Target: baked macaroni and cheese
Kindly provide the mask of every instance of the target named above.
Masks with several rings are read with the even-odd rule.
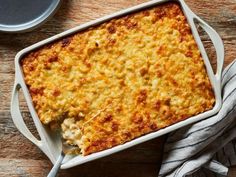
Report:
[[[80,32],[31,52],[22,59],[22,65],[24,76],[36,110],[43,124],[57,124],[61,126],[63,139],[72,146],[78,146],[79,152],[86,155],[116,146],[148,133],[158,130],[213,108],[215,101],[214,94],[200,53],[183,12],[178,4],[169,2],[155,7],[118,18],[112,20]]]

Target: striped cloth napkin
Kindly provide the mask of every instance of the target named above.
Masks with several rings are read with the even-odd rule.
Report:
[[[162,165],[159,173],[159,177],[219,177],[226,176],[228,172],[228,167],[231,166],[236,165],[236,60],[227,67],[225,69],[222,76],[222,84],[223,104],[221,109],[218,114],[197,123],[188,126],[169,134],[164,149],[164,155]]]

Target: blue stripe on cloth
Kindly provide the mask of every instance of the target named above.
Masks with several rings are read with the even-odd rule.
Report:
[[[223,75],[222,77],[222,81],[226,75],[231,68],[233,65],[234,67],[234,65],[236,62],[236,60],[234,60],[232,64],[231,62],[231,65],[227,68],[226,69],[226,70]]]
[[[236,73],[232,75],[223,86],[222,88],[224,91],[224,89],[228,82],[229,83],[236,75]]]
[[[228,97],[224,98],[223,103],[229,98],[230,95],[231,97],[232,92],[233,94],[236,89],[235,87],[227,96]]]
[[[187,163],[186,161],[174,174],[174,177],[176,177],[176,174],[177,176],[179,172],[184,168]],[[199,169],[198,167],[197,169],[195,169],[192,171],[190,173],[195,171]]]

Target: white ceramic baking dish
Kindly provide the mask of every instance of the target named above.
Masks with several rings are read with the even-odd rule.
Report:
[[[52,42],[61,38],[95,25],[99,24],[116,17],[123,16],[123,15],[151,7],[157,6],[163,2],[167,2],[169,0],[155,0],[132,7],[98,19],[84,24],[37,43],[20,51],[15,58],[15,83],[14,85],[11,103],[11,114],[15,125],[24,136],[32,142],[46,154],[53,164],[55,163],[61,151],[60,137],[54,134],[45,126],[41,123],[34,108],[29,92],[25,83],[20,63],[21,58],[26,54],[44,45]],[[224,48],[223,43],[219,35],[206,23],[192,12],[183,0],[171,0],[179,3],[187,19],[204,61],[207,71],[209,77],[214,90],[216,103],[213,109],[190,118],[160,130],[135,139],[122,145],[116,146],[110,149],[84,156],[80,155],[74,156],[66,156],[61,167],[62,169],[66,169],[90,161],[103,157],[128,148],[141,143],[160,136],[180,128],[208,117],[217,113],[222,105],[221,90],[221,76],[224,58]],[[195,23],[197,23],[204,29],[211,39],[216,51],[217,57],[217,70],[215,74],[214,73],[196,28]],[[41,139],[39,140],[33,136],[27,127],[20,112],[18,96],[20,88],[22,90],[24,95],[37,130]]]

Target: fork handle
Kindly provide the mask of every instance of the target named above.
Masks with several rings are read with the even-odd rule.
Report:
[[[59,169],[60,169],[61,164],[64,158],[64,155],[65,154],[61,153],[53,167],[49,173],[47,177],[56,177]]]

